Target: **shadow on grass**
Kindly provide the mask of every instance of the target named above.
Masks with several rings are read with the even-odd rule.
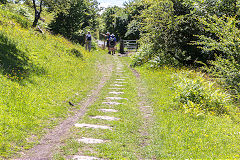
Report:
[[[22,81],[26,79],[30,80],[29,78],[30,74],[34,74],[41,75],[45,74],[45,70],[42,68],[40,68],[32,63],[31,63],[29,59],[26,55],[26,53],[18,49],[17,48],[16,44],[1,33],[0,34],[0,72],[4,75],[10,79],[14,81],[18,81],[21,84]]]

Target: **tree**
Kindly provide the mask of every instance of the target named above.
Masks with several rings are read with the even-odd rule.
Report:
[[[49,25],[50,30],[55,34],[60,34],[69,39],[74,40],[74,38],[79,31],[82,30],[87,27],[91,29],[91,30],[95,30],[97,23],[97,15],[98,9],[97,5],[98,5],[97,1],[93,0],[76,0],[71,2],[70,6],[69,10],[68,8],[65,12],[59,12],[54,18],[54,19]]]
[[[3,3],[1,4],[6,4],[7,2],[7,0],[0,0],[0,4]]]
[[[112,7],[110,7],[106,8],[102,15],[102,18],[105,24],[105,32],[107,32],[114,33],[115,31],[115,25],[117,13],[120,9],[121,11],[121,8],[116,6]]]
[[[43,6],[44,7],[48,8],[48,9],[50,12],[53,11],[56,13],[63,12],[69,8],[69,6],[70,0],[39,0],[41,1],[36,0],[32,0],[33,6],[35,12],[34,17],[35,15],[34,21],[32,26],[35,27],[36,27],[39,19],[40,19],[42,11]],[[29,4],[29,1],[27,0],[25,0],[25,3]]]
[[[42,11],[42,7],[43,1],[42,0],[40,1],[39,10],[37,9],[36,2],[37,1],[33,0],[33,5],[35,13],[35,16],[34,21],[32,26],[35,27],[36,27],[39,19],[40,19],[40,15]]]

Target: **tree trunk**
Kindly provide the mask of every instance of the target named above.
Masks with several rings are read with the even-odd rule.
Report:
[[[32,26],[35,27],[36,27],[39,19],[35,16],[35,18]]]
[[[42,11],[42,2],[44,1],[41,0],[40,5],[40,11],[37,10],[36,4],[35,0],[33,0],[33,5],[35,12],[35,18],[32,26],[35,27],[36,27],[39,19],[40,19],[40,15]]]

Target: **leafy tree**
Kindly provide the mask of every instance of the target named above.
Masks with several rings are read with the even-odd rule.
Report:
[[[127,31],[128,19],[128,15],[125,13],[124,12],[122,9],[121,11],[119,11],[117,16],[115,17],[114,28],[114,33],[115,33],[117,38],[124,39],[126,31]]]
[[[55,16],[53,21],[50,23],[49,27],[51,31],[55,34],[60,34],[72,40],[76,39],[78,38],[77,34],[85,28],[87,27],[93,30],[96,28],[97,22],[96,20],[97,16],[98,9],[97,5],[98,5],[97,1],[83,0],[76,0],[71,3],[69,10],[68,8],[65,12],[60,12]]]
[[[34,11],[34,20],[32,26],[35,27],[36,27],[39,19],[40,19],[43,8],[44,7],[48,9],[48,11],[52,12],[54,11],[56,13],[63,12],[67,9],[69,8],[70,0],[16,0],[15,3],[23,2],[27,5],[31,7],[33,7]]]
[[[148,7],[148,5],[147,5],[140,0],[131,0],[133,1],[125,2],[124,7],[125,5],[125,11],[128,16],[128,20],[127,31],[125,34],[125,38],[130,39],[139,39],[140,37],[140,27],[141,19],[139,19],[140,14],[141,16],[142,11]]]
[[[209,62],[211,66],[205,68],[212,76],[217,78],[220,81],[228,88],[232,90],[236,94],[240,94],[240,71],[239,73],[240,67],[240,45],[239,47],[240,41],[240,31],[237,27],[237,24],[240,22],[233,17],[223,17],[219,18],[215,15],[216,16],[210,16],[202,18],[199,18],[199,22],[203,24],[203,28],[206,32],[214,33],[217,38],[213,38],[208,36],[202,35],[198,35],[199,40],[193,43],[197,45],[203,50],[207,53],[210,51],[216,52],[222,54],[216,55],[216,59]]]
[[[117,13],[120,9],[121,11],[121,8],[116,6],[112,7],[110,7],[106,8],[102,15],[102,18],[105,24],[105,32],[107,32],[107,31],[111,33],[114,33],[115,31],[115,25]]]
[[[6,4],[7,2],[7,0],[0,0],[0,4],[3,3],[1,4]]]
[[[214,15],[221,16],[225,15],[230,16],[235,16],[237,13],[239,9],[239,1],[237,0],[201,0],[183,0],[182,2],[190,8],[194,10],[195,14],[201,15],[204,16],[209,14],[210,15]]]

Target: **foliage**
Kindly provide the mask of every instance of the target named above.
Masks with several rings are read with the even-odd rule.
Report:
[[[238,13],[239,7],[239,1],[235,0],[203,0],[199,1],[193,0],[184,0],[183,3],[192,9],[196,14],[204,16],[205,15],[211,15],[224,16],[222,15],[230,16],[234,16]]]
[[[160,56],[160,59],[164,59],[169,60],[169,54],[172,58],[174,64],[176,60],[180,65],[188,65],[192,64],[197,60],[205,61],[212,58],[212,56],[205,56],[200,49],[195,46],[190,46],[189,43],[198,39],[193,35],[201,33],[201,29],[196,19],[196,15],[190,13],[190,9],[183,5],[181,1],[174,1],[166,0],[162,1],[160,0],[156,2],[147,2],[149,7],[143,11],[143,14],[138,17],[142,20],[141,27],[141,40],[145,43],[152,43],[153,50],[156,51],[152,54],[156,54],[151,57]]]
[[[216,55],[216,60],[209,62],[210,66],[204,69],[209,72],[212,76],[216,78],[221,82],[228,88],[232,90],[235,95],[240,94],[240,86],[239,82],[240,72],[239,73],[240,67],[240,49],[239,45],[240,41],[240,32],[236,25],[240,22],[234,18],[236,17],[225,17],[219,18],[216,16],[210,16],[207,18],[200,18],[199,20],[204,26],[204,30],[214,34],[214,39],[213,37],[209,37],[202,35],[198,35],[199,41],[194,42],[195,45],[199,45],[200,48],[208,53],[212,51],[216,53],[221,53]]]
[[[125,38],[128,39],[140,39],[140,24],[141,22],[139,18],[138,18],[141,14],[142,12],[147,6],[143,1],[139,0],[131,0],[133,1],[125,2],[124,7],[125,5],[125,11],[128,16],[128,20],[127,31],[125,34]]]
[[[32,25],[31,24],[28,19],[27,19],[21,15],[20,15],[16,13],[13,12],[18,12],[19,10],[15,8],[13,9],[16,11],[12,11],[9,9],[10,8],[4,5],[2,5],[1,4],[0,9],[1,7],[0,12],[2,14],[1,18],[3,15],[7,15],[8,20],[4,19],[2,22],[2,24],[7,25],[8,25],[9,22],[12,27],[13,25],[14,27],[15,23],[9,20],[12,19],[14,20],[22,26],[20,27],[28,28]]]
[[[186,113],[192,114],[195,115],[200,115],[205,113],[209,113],[215,115],[223,114],[227,114],[229,109],[230,101],[230,95],[221,91],[221,89],[216,87],[213,82],[211,82],[204,80],[204,76],[200,74],[197,74],[197,76],[193,78],[192,77],[191,72],[181,72],[183,73],[176,74],[174,75],[175,81],[174,87],[176,94],[175,101],[177,102],[177,106],[181,109]]]
[[[125,37],[127,37],[129,39],[134,39],[132,40],[136,39],[139,39],[140,37],[140,23],[136,20],[132,20],[127,26],[127,32],[125,33]]]
[[[149,45],[142,45],[140,50],[142,51],[138,52],[136,52],[138,53],[134,55],[132,59],[132,64],[130,65],[134,67],[136,66],[140,66],[149,61],[151,58],[153,51],[151,50],[151,46]]]
[[[97,3],[96,1],[82,0],[74,0],[76,1],[72,1],[71,6],[66,12],[61,12],[57,14],[54,18],[54,20],[50,23],[49,27],[51,31],[55,34],[60,34],[69,39],[77,41],[78,40],[76,37],[82,36],[81,41],[84,41],[84,36],[81,35],[81,31],[82,31],[87,27],[93,30],[96,28],[96,21],[97,7]]]
[[[207,68],[205,68],[208,73],[217,79],[217,81],[224,85],[226,88],[230,90],[233,94],[234,95],[239,99],[240,87],[240,63],[233,60],[226,59],[219,57],[215,60],[217,61],[212,61],[210,62],[211,66]]]
[[[110,7],[106,8],[102,15],[102,18],[105,25],[105,31],[104,29],[105,34],[107,32],[114,33],[117,37],[120,36],[115,33],[116,31],[115,27],[116,25],[116,18],[118,15],[117,13],[122,10],[120,7],[114,6],[115,7]],[[120,15],[118,18],[120,23],[121,21],[122,23]],[[119,25],[118,25],[118,26],[122,27]]]
[[[117,37],[119,39],[139,39],[140,37],[140,22],[137,16],[139,16],[144,8],[145,7],[141,0],[132,0],[134,1],[125,2],[124,4],[124,8],[120,8],[116,6],[112,7],[106,8],[107,9],[103,12],[102,17],[105,27],[105,32],[107,32],[114,33]]]
[[[69,52],[73,55],[79,58],[83,58],[83,54],[78,50],[74,48],[69,51],[67,52]]]
[[[0,3],[2,4],[6,4],[7,2],[7,0],[1,0]]]

